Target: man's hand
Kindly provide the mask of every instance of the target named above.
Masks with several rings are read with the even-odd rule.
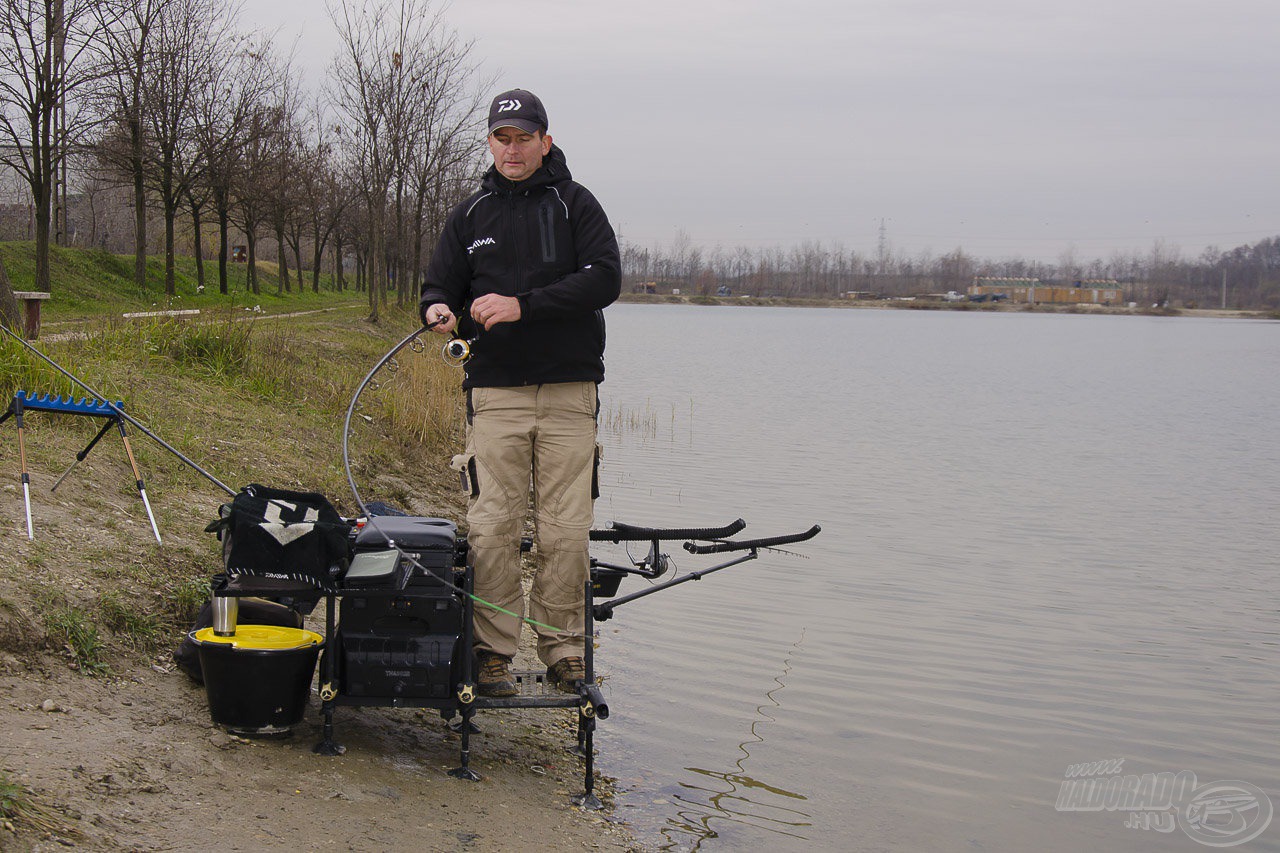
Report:
[[[436,303],[429,306],[424,313],[424,322],[433,331],[439,334],[449,334],[456,328],[457,319],[449,307],[443,303]]]
[[[519,300],[515,297],[504,296],[496,294],[485,294],[474,301],[471,306],[470,312],[473,319],[486,331],[500,323],[510,323],[518,321],[521,317],[521,309]]]

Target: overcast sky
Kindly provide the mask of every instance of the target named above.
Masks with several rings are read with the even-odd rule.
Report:
[[[679,230],[703,247],[788,247],[811,240],[873,254],[882,224],[894,252],[943,254],[959,247],[981,258],[1025,257],[1054,262],[1070,250],[1079,261],[1125,252],[1149,253],[1158,240],[1192,258],[1209,245],[1226,248],[1280,234],[1280,0],[1075,0],[1069,4],[1035,0],[754,0],[455,0],[447,14],[456,31],[475,40],[474,58],[504,88],[520,86],[539,93],[575,177],[594,191],[625,240],[645,246],[670,245]],[[244,0],[244,24],[278,32],[281,45],[298,44],[298,62],[315,80],[337,46],[322,0]]]

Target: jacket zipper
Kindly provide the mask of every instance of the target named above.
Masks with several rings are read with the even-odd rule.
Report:
[[[509,238],[514,249],[515,259],[515,287],[513,295],[517,295],[526,291],[523,255],[519,232],[519,218],[518,213],[522,200],[520,196],[513,192],[509,198],[509,215],[507,225]],[[523,200],[527,202],[527,193]]]
[[[554,217],[552,205],[549,198],[544,197],[537,207],[539,231],[541,240],[542,257],[543,263],[552,263],[556,260],[555,253],[554,224]]]

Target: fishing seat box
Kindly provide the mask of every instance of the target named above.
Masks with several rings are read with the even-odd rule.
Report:
[[[448,699],[454,693],[458,667],[457,649],[463,625],[463,604],[451,588],[442,582],[457,583],[453,570],[458,552],[455,523],[443,519],[401,516],[378,516],[356,534],[352,562],[343,583],[338,630],[340,692],[348,696],[414,699]],[[405,553],[402,558],[391,545]]]

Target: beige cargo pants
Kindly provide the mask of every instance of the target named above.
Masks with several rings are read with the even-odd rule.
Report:
[[[596,462],[597,386],[592,381],[520,387],[474,388],[469,393],[466,453],[453,462],[470,492],[468,519],[469,558],[474,570],[474,592],[478,597],[522,616],[526,613],[522,591],[520,541],[532,483],[535,532],[534,539],[535,574],[528,604],[529,618],[558,630],[536,626],[538,656],[548,667],[563,658],[584,656],[583,586],[589,575],[588,533],[592,525]],[[478,603],[474,608],[475,650],[512,658],[517,651],[521,620]]]

